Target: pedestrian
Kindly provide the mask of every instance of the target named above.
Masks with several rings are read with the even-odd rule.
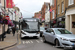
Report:
[[[4,41],[4,39],[6,36],[7,31],[1,34],[3,35],[0,37],[2,37],[2,41]]]
[[[0,33],[0,35],[0,42],[2,37]]]
[[[14,26],[12,29],[13,37],[15,34],[16,28]]]
[[[9,35],[10,33],[10,29],[8,27],[7,32]]]

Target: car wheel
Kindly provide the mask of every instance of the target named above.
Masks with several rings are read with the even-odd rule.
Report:
[[[36,38],[38,39],[41,38],[37,36]]]
[[[60,44],[58,40],[56,38],[55,42],[55,46],[60,46]]]
[[[46,41],[46,40],[44,36],[42,37],[44,44]]]

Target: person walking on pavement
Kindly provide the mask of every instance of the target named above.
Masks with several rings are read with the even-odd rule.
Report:
[[[15,34],[16,28],[14,26],[12,29],[13,37]]]
[[[1,40],[1,33],[0,35],[0,42]]]
[[[2,41],[4,41],[4,39],[6,36],[7,31],[6,30],[3,34],[2,32]]]

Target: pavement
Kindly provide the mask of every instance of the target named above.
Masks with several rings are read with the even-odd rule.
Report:
[[[14,37],[12,33],[10,34],[6,34],[6,38],[4,38],[4,41],[0,41],[0,50],[8,48],[13,46],[17,44],[18,42],[18,35],[17,37],[18,34],[16,32]]]

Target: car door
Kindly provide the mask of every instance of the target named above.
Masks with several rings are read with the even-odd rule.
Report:
[[[49,42],[49,38],[51,37],[49,37],[50,31],[50,29],[47,29],[46,32],[45,37],[48,42]]]
[[[50,29],[50,32],[48,36],[49,38],[49,42],[53,43],[55,38],[55,34],[53,29]]]

